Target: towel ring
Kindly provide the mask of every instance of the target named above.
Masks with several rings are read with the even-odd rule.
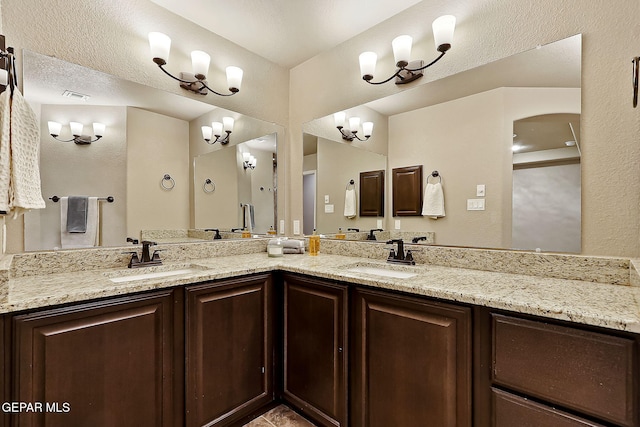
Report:
[[[163,177],[162,181],[161,179],[161,185],[163,189],[169,190],[173,189],[175,186],[175,181],[169,174],[165,174]],[[165,185],[165,181],[169,181],[170,185]]]
[[[437,170],[434,170],[427,179],[428,182],[429,177],[438,178],[440,183],[442,182],[442,178]]]
[[[211,193],[215,191],[215,185],[210,178],[206,178],[203,185],[203,191],[206,193]]]
[[[354,186],[355,184],[354,180],[352,178],[346,186],[346,189],[350,188],[348,187],[350,186]]]

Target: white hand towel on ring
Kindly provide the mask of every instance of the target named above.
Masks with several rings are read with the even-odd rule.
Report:
[[[356,194],[355,189],[347,189],[345,194],[344,215],[345,217],[350,219],[356,217]]]
[[[445,216],[444,201],[444,196],[441,183],[427,183],[424,193],[422,213],[423,216],[427,216],[433,219],[437,219]]]

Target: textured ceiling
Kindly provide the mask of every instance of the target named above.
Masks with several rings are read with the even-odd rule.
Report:
[[[291,68],[324,51],[328,50],[400,12],[420,2],[421,0],[236,0],[150,0],[153,2],[241,46],[250,51],[286,68]]]

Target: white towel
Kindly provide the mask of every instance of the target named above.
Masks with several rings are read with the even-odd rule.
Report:
[[[67,221],[68,197],[60,197],[61,220],[60,224],[61,228],[61,246],[63,249],[80,248],[89,248],[97,246],[98,242],[98,228],[99,222],[98,197],[89,197],[88,203],[86,232],[82,233],[71,233],[67,232]]]
[[[422,215],[427,216],[433,219],[437,219],[445,216],[444,201],[443,189],[441,183],[428,183],[425,188],[423,202]]]
[[[12,211],[15,217],[30,209],[41,209],[47,207],[41,194],[41,185],[39,167],[40,133],[39,124],[35,114],[20,92],[16,88],[11,98],[10,90],[6,90],[0,96],[0,210],[8,213]]]
[[[344,216],[351,219],[356,217],[356,194],[355,189],[347,189],[345,195],[344,212]]]

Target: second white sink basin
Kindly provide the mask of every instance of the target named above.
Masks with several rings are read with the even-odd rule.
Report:
[[[418,272],[411,270],[411,267],[388,266],[373,264],[357,264],[352,266],[348,266],[344,269],[348,272],[369,274],[383,277],[407,279],[417,276]]]

